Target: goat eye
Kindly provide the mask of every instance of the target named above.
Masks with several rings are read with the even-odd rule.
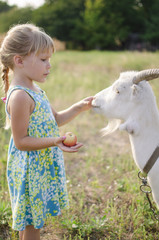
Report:
[[[119,94],[119,90],[117,89],[115,90],[117,94]]]

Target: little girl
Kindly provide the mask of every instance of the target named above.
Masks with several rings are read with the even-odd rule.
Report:
[[[19,234],[21,240],[40,240],[40,230],[43,226],[45,221],[48,216],[56,216],[60,214],[60,210],[68,207],[68,201],[65,174],[63,155],[62,151],[69,152],[77,152],[82,145],[81,143],[77,143],[74,147],[67,147],[62,144],[65,137],[60,137],[58,127],[70,121],[81,112],[90,109],[93,97],[89,97],[73,105],[69,108],[60,112],[56,112],[50,105],[45,93],[39,86],[34,83],[42,83],[46,81],[46,78],[50,71],[50,60],[51,56],[54,51],[54,45],[52,39],[42,30],[32,24],[21,24],[10,29],[5,38],[1,46],[0,53],[3,74],[2,75],[6,97],[6,111],[11,127],[12,135],[10,141],[8,155],[7,177],[8,181],[11,200],[13,221],[13,229],[18,230]],[[9,87],[8,73],[10,69],[13,71],[13,78]]]

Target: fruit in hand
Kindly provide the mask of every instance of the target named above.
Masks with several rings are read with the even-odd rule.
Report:
[[[67,134],[66,132],[64,136],[66,137],[64,141],[63,142],[64,145],[70,147],[76,145],[77,141],[77,139],[76,135],[71,132],[67,132]]]

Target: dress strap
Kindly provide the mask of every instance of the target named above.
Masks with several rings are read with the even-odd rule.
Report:
[[[34,92],[31,90],[27,88],[17,85],[18,86],[16,86],[9,88],[7,95],[6,103],[5,108],[6,113],[8,116],[10,120],[10,115],[7,110],[8,102],[11,95],[13,91],[20,90],[24,90],[34,101],[36,106],[36,101],[34,96]]]

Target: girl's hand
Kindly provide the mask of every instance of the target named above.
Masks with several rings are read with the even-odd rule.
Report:
[[[61,126],[71,121],[72,120],[78,115],[82,112],[90,109],[92,106],[91,104],[94,98],[95,97],[91,96],[89,97],[88,97],[74,104],[70,107],[65,110],[58,112],[56,112],[52,107],[52,111],[58,125],[59,126]]]
[[[59,137],[55,139],[55,146],[59,147],[62,151],[71,153],[76,152],[78,152],[78,149],[82,147],[84,145],[82,143],[78,143],[74,146],[70,147],[65,146],[63,143],[63,141],[66,137],[64,135],[63,137]]]
[[[94,98],[95,97],[92,96],[88,97],[76,103],[76,104],[80,109],[81,113],[83,111],[89,110],[92,106],[91,104]]]

